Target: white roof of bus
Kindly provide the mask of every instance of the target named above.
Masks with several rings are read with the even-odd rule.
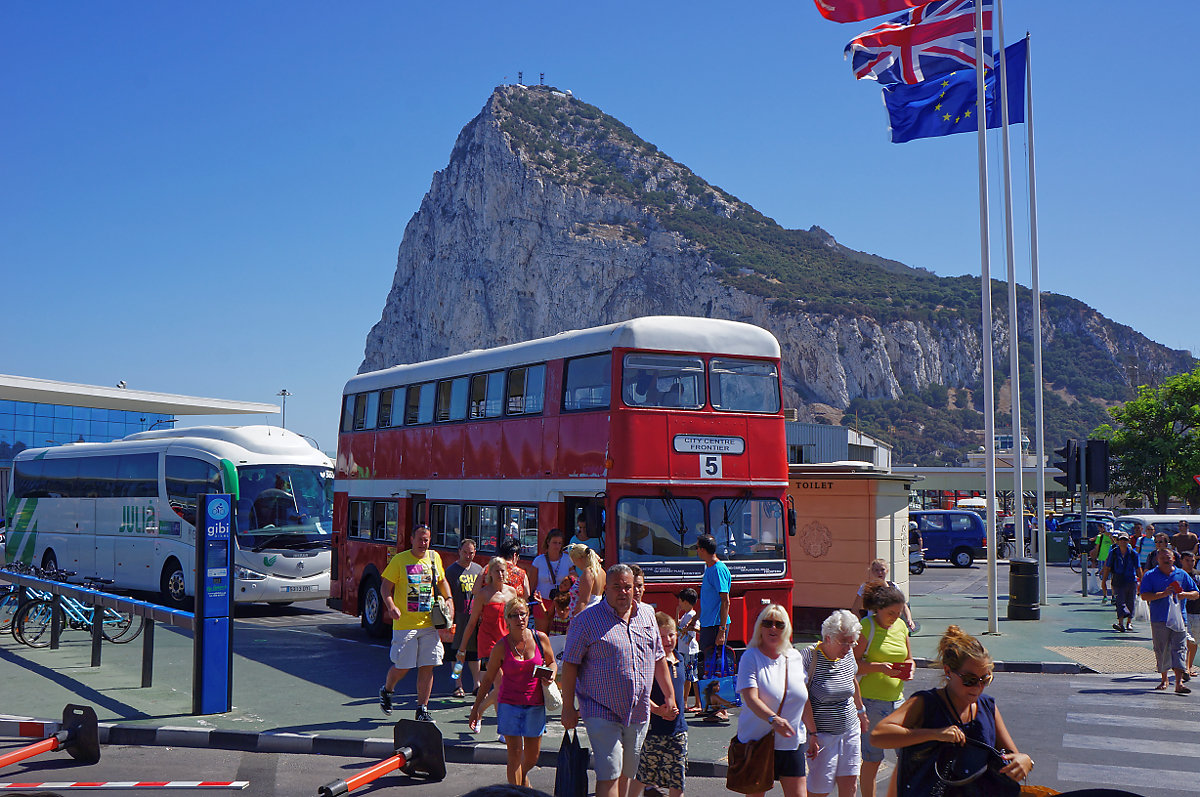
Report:
[[[343,394],[350,394],[568,357],[605,352],[615,348],[626,348],[776,358],[780,356],[780,344],[770,332],[752,324],[720,319],[679,316],[649,316],[588,329],[567,331],[549,337],[483,350],[476,350],[419,363],[401,365],[356,376],[347,381]]]
[[[135,433],[115,441],[102,443],[75,443],[45,448],[23,450],[15,459],[30,459],[43,454],[49,458],[89,455],[97,456],[161,450],[167,448],[189,448],[209,452],[219,458],[228,459],[236,463],[248,461],[289,462],[296,464],[330,464],[329,458],[298,434],[282,428],[266,425],[251,425],[238,427],[204,426],[154,430]]]

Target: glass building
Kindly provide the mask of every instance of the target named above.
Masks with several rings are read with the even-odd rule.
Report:
[[[0,400],[0,469],[11,467],[13,457],[22,450],[76,442],[107,442],[151,428],[171,428],[176,420],[172,415],[151,412],[59,405],[6,400]]]
[[[95,386],[0,374],[0,518],[5,510],[13,458],[23,450],[81,442],[108,442],[151,429],[172,428],[181,416],[274,415],[280,408],[273,404],[238,401],[126,389],[124,381],[115,387]]]

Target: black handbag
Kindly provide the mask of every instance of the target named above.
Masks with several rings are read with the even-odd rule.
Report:
[[[1020,784],[998,771],[1007,765],[1001,752],[983,742],[968,738],[963,745],[941,744],[934,765],[934,772],[940,782],[946,785],[945,794],[960,797],[1017,797],[1021,790]]]
[[[572,729],[565,732],[557,755],[554,791],[554,797],[587,797],[589,789],[588,776],[588,768],[590,761],[590,749],[582,746],[578,739],[577,730]]]

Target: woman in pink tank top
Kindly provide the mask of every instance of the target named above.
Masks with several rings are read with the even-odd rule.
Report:
[[[504,617],[509,633],[493,648],[470,715],[470,730],[477,731],[481,718],[484,698],[497,676],[503,671],[497,704],[498,732],[506,743],[508,782],[513,785],[528,786],[528,773],[537,763],[542,736],[545,732],[546,716],[542,684],[553,680],[556,673],[555,660],[546,634],[528,629],[529,609],[524,597],[515,597],[504,604]]]

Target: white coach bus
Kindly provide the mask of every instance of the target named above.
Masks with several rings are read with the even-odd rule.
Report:
[[[6,512],[8,529],[4,558],[113,580],[115,588],[160,592],[167,605],[189,608],[194,594],[197,496],[204,493],[231,493],[236,503],[235,601],[280,603],[328,597],[331,544],[333,462],[298,434],[273,426],[201,427],[139,432],[110,443],[80,443],[22,451],[15,457]]]

